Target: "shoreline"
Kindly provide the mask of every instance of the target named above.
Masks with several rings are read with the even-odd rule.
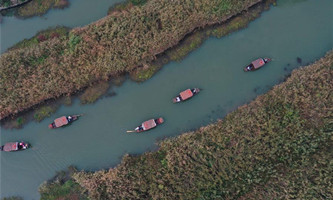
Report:
[[[222,23],[213,25],[207,25],[201,28],[197,28],[190,33],[186,34],[182,40],[180,40],[178,44],[169,48],[163,52],[155,56],[155,60],[154,60],[149,63],[143,64],[147,67],[140,66],[142,67],[135,67],[128,72],[120,72],[120,75],[112,75],[106,79],[110,80],[120,78],[129,74],[132,80],[134,80],[138,82],[146,80],[150,78],[154,74],[165,64],[173,60],[180,60],[181,58],[174,59],[169,55],[173,52],[178,53],[179,49],[186,47],[185,53],[181,54],[183,58],[189,53],[200,46],[203,41],[212,36],[221,37],[235,31],[245,27],[251,21],[259,17],[260,13],[268,9],[269,5],[273,4],[275,1],[268,0],[263,2],[257,3],[248,10],[238,14],[231,17],[226,21]],[[54,101],[61,96],[69,96],[65,93],[56,98],[56,99],[52,98],[41,102],[36,104],[32,107],[24,109],[17,114],[7,115],[6,117],[2,117],[1,122],[7,121],[21,116],[22,113],[30,112],[37,107],[37,108],[46,104],[50,101]],[[194,47],[189,49],[187,46],[191,45],[191,38],[194,35],[199,35],[200,39],[199,44]],[[85,86],[85,87],[75,91],[71,94],[83,93],[90,86]],[[136,75],[139,74],[144,77],[143,79]],[[90,83],[91,86],[97,85],[94,83]],[[194,37],[194,41],[198,39]],[[38,34],[37,35],[33,38],[37,38]],[[98,83],[102,80],[97,80]],[[28,39],[27,41],[32,40]]]
[[[333,50],[329,50],[324,57],[307,66],[292,71],[291,75],[284,82],[274,86],[271,90],[231,112],[223,119],[191,132],[183,133],[179,136],[166,139],[159,143],[159,150],[152,152],[147,152],[138,156],[125,155],[120,164],[109,169],[92,172],[82,171],[75,171],[69,179],[75,186],[74,190],[55,197],[65,197],[73,194],[89,194],[90,199],[111,198],[123,198],[140,199],[149,197],[155,199],[166,197],[192,199],[208,195],[218,195],[225,198],[251,198],[259,195],[263,199],[282,195],[287,198],[304,197],[332,197],[333,193],[329,191],[326,181],[329,176],[329,161],[333,130],[329,108],[333,105],[332,98],[321,98],[330,94],[333,88],[331,84],[333,61]],[[56,195],[53,190],[57,191],[64,186],[60,183],[55,183],[51,181],[41,185],[40,192],[43,200],[50,195]],[[305,181],[311,176],[315,181],[309,184]],[[207,183],[215,188],[206,187]],[[286,185],[284,181],[292,182]],[[129,189],[123,191],[124,186]]]
[[[20,3],[17,3],[13,5],[11,5],[7,7],[0,7],[0,12],[3,11],[14,8],[21,6],[22,6],[27,3],[33,0],[26,0]]]
[[[4,16],[8,15],[13,15],[18,18],[24,19],[36,16],[42,16],[52,9],[62,9],[66,8],[70,5],[69,0],[45,0],[41,3],[37,0],[25,0],[27,1],[0,10],[1,15]]]

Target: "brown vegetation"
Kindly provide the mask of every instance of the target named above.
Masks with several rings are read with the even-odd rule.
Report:
[[[84,172],[74,173],[73,177],[89,194],[92,199],[255,199],[332,199],[333,168],[332,161],[333,152],[332,148],[333,124],[333,50],[326,57],[307,67],[293,71],[291,77],[281,84],[276,86],[270,91],[249,104],[242,106],[235,111],[227,115],[224,120],[189,133],[161,142],[159,150],[139,156],[125,156],[121,164],[115,168],[91,173]]]
[[[155,59],[158,54],[175,45],[187,34],[197,28],[222,22],[234,15],[261,1],[262,0],[248,0],[244,1],[230,0],[205,1],[199,0],[194,1],[166,0],[159,1],[151,0],[140,6],[135,6],[128,10],[111,14],[103,19],[82,28],[73,29],[68,35],[47,39],[39,38],[39,41],[26,47],[13,49],[3,54],[0,59],[2,64],[0,68],[0,91],[1,95],[0,102],[0,119],[12,114],[22,111],[47,99],[56,98],[64,94],[72,93],[88,86],[97,81],[106,80],[112,75],[133,71],[138,66],[143,66]]]
[[[49,10],[52,8],[56,8],[61,9],[69,6],[69,4],[68,0],[33,0],[28,3],[24,5],[17,9],[16,15],[20,17],[29,17],[39,15],[39,16],[44,14]]]
[[[86,104],[93,103],[104,94],[106,93],[109,87],[110,86],[108,82],[102,82],[97,84],[96,84],[91,87],[87,88],[83,94],[79,97],[80,99],[82,104]]]
[[[73,180],[71,177],[74,172],[76,172],[76,170],[73,166],[69,166],[67,171],[61,171],[57,173],[57,174],[52,180],[45,182],[40,186],[39,191],[41,194],[41,200],[88,200],[87,196],[83,192],[83,188],[75,182]]]

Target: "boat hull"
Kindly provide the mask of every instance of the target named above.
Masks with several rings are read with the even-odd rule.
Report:
[[[177,103],[185,101],[191,98],[197,94],[201,91],[200,90],[199,88],[194,88],[192,89],[191,89],[193,96],[190,97],[190,98],[184,99],[180,96],[182,95],[178,95],[178,96],[172,99],[173,103]]]
[[[269,58],[260,58],[254,61],[250,64],[244,68],[245,73],[246,72],[251,71],[255,71],[261,68],[266,64],[272,60]]]
[[[4,144],[6,145],[0,146],[0,151],[9,152],[20,151],[25,150],[29,148],[29,144],[28,143],[20,142],[12,142],[8,143]]]
[[[163,123],[164,123],[164,119],[160,117],[160,118],[150,120],[143,122],[142,125],[138,126],[139,127],[136,127],[134,131],[138,133],[144,132],[150,130]],[[153,120],[154,122],[154,124],[152,125],[145,126],[146,123],[151,121]]]
[[[67,117],[66,116],[67,122],[66,124],[58,125],[54,122],[50,124],[49,123],[49,128],[52,129],[63,127],[68,125],[77,120],[78,120],[79,116],[77,115],[71,115]]]

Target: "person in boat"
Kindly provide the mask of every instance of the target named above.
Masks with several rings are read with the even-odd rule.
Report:
[[[267,58],[265,58],[263,59],[265,63],[267,63],[271,61],[271,59]]]
[[[194,96],[194,94],[198,94],[196,93],[198,92],[196,88],[195,88],[191,90]]]
[[[181,100],[181,99],[178,95],[176,98],[176,102],[180,102]]]
[[[22,149],[26,149],[27,148],[27,144],[26,144],[22,142],[21,141],[18,145],[18,149],[21,150]]]
[[[55,128],[55,123],[54,122],[50,124],[49,125],[50,130],[51,129]]]
[[[249,71],[250,71],[254,68],[253,64],[249,64],[251,65],[248,65],[246,69]]]
[[[143,127],[141,125],[137,127],[136,126],[135,131],[143,131]]]
[[[71,122],[72,120],[72,116],[68,116],[67,118],[68,122]]]

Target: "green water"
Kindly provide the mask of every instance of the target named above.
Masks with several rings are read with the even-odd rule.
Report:
[[[21,152],[7,153],[1,153],[1,196],[20,195],[27,199],[39,199],[37,188],[42,182],[54,176],[56,172],[65,169],[70,165],[76,165],[79,169],[90,170],[104,169],[117,165],[124,154],[139,154],[156,148],[156,142],[166,137],[175,136],[185,131],[189,131],[224,117],[227,113],[250,101],[260,94],[264,93],[280,82],[289,74],[291,70],[300,66],[297,62],[297,57],[301,58],[303,64],[311,62],[323,56],[333,45],[333,0],[311,0],[303,1],[293,4],[286,1],[278,1],[278,6],[274,7],[244,29],[221,39],[210,38],[199,48],[179,63],[174,62],[167,65],[151,79],[140,84],[128,80],[120,87],[114,87],[109,90],[118,93],[113,97],[106,97],[91,105],[81,106],[77,99],[71,107],[63,106],[50,118],[40,123],[31,123],[20,130],[1,130],[1,143],[19,140],[29,141],[34,148]],[[50,131],[46,126],[56,117],[74,113],[85,113],[85,116],[70,126]],[[143,121],[155,117],[164,116],[165,123],[153,130],[142,134],[127,134],[126,130],[132,129]],[[179,91],[191,87],[198,87],[203,89],[201,93],[187,102],[180,104],[172,104],[172,99]],[[243,73],[243,67],[259,56],[273,57],[274,61],[253,73]]]

